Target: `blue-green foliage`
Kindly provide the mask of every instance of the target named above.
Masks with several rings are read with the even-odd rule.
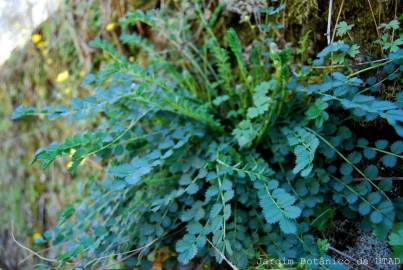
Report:
[[[403,223],[397,223],[394,227],[392,232],[389,237],[389,243],[392,247],[393,252],[393,256],[396,258],[399,258],[399,260],[403,260]]]
[[[295,166],[293,170],[294,175],[301,172],[301,175],[305,177],[309,175],[313,168],[313,162],[315,155],[316,150],[319,145],[319,140],[316,136],[303,128],[297,126],[291,130],[292,129],[287,128],[283,128],[283,133],[286,137],[290,146],[293,147],[293,152],[296,157]]]
[[[230,29],[223,41],[211,36],[208,42],[199,44],[191,31],[180,37],[176,36],[176,25],[164,24],[166,17],[156,12],[138,12],[128,14],[121,21],[123,32],[120,40],[148,55],[150,59],[145,67],[140,63],[131,63],[107,42],[97,39],[91,44],[112,56],[98,75],[89,75],[82,86],[95,89],[92,96],[71,101],[70,105],[43,109],[19,107],[14,112],[13,119],[45,113],[51,119],[66,117],[74,121],[99,116],[99,125],[92,131],[84,132],[38,150],[34,158],[45,170],[58,156],[70,156],[72,163],[70,170],[74,172],[87,157],[106,165],[104,180],[89,181],[85,196],[62,212],[59,224],[45,238],[54,244],[63,243],[57,258],[61,265],[75,259],[78,268],[95,267],[107,264],[104,259],[118,254],[143,255],[164,247],[175,250],[181,263],[202,259],[204,263],[223,263],[223,255],[236,266],[244,268],[254,259],[258,245],[270,257],[291,258],[328,258],[321,244],[318,248],[316,230],[326,233],[326,228],[337,215],[357,221],[365,229],[371,229],[384,240],[392,228],[394,220],[403,220],[403,203],[387,197],[394,186],[393,177],[401,164],[403,147],[401,142],[403,114],[401,100],[388,100],[368,94],[368,83],[356,73],[348,75],[344,70],[321,73],[314,70],[297,72],[292,69],[292,49],[279,49],[262,34],[263,43],[253,44],[250,59],[245,60],[243,47],[235,30]],[[172,30],[172,42],[166,50],[159,51],[146,40],[129,32],[130,26],[140,21],[161,32]],[[388,140],[372,133],[368,138],[359,137],[353,130],[359,124],[370,125],[378,119],[384,119],[383,125],[393,127]],[[315,64],[323,65],[334,52],[348,57],[350,46],[341,42],[332,44],[319,53]],[[403,50],[398,50],[388,56],[388,65],[380,66],[386,74],[401,73]],[[127,257],[126,264],[131,267],[145,265],[147,260],[145,256]],[[393,243],[401,240],[398,231],[389,237]],[[210,28],[203,24],[208,35],[213,35]],[[179,46],[178,41],[185,37],[189,39]],[[206,52],[211,62],[201,59]],[[316,270],[319,265],[308,265]],[[378,83],[371,82],[370,88]]]

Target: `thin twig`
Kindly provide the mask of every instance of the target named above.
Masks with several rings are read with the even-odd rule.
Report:
[[[329,245],[329,250],[330,250],[336,253],[341,256],[346,258],[350,261],[354,262],[357,265],[361,265],[366,268],[371,270],[375,270],[375,269],[368,265],[363,264],[359,264],[358,262],[359,261],[354,258],[341,251],[338,250],[330,246]]]
[[[58,261],[55,259],[51,259],[44,257],[38,253],[27,247],[22,244],[16,240],[16,239],[13,232],[14,230],[14,226],[12,222],[11,225],[11,235],[12,239],[17,245],[40,259],[48,262],[52,262],[53,263]]]
[[[331,20],[332,14],[333,0],[330,0],[329,3],[328,21],[327,26],[327,30],[326,37],[327,35],[327,40],[328,46],[331,42]]]
[[[339,20],[344,4],[344,0],[342,0],[339,10],[335,24],[335,26],[337,26]],[[332,37],[331,39],[331,43],[333,43],[335,36],[336,31],[336,27],[335,27],[333,31]]]
[[[375,24],[376,31],[379,39],[380,39],[380,35],[377,22],[376,21],[376,20],[373,10],[370,0],[367,0],[367,1],[369,5],[370,9],[374,24]]]
[[[370,0],[367,0],[367,1],[369,5],[370,9],[374,24],[375,24],[375,28],[377,33],[378,39],[381,39],[381,36],[378,28],[378,24],[377,24],[375,16],[373,10]],[[383,51],[382,46],[380,46],[381,53],[383,56]]]
[[[156,238],[142,247],[127,251],[126,252],[109,254],[107,255],[96,258],[88,262],[84,267],[84,268],[89,266],[92,264],[105,259],[121,255],[134,254],[138,253],[147,248],[151,246],[156,242],[160,240],[160,236],[159,238]]]
[[[183,228],[180,229],[175,231],[174,231],[170,233],[164,234],[166,235],[161,236],[161,240],[168,237],[172,236],[178,233],[179,233],[185,229]],[[122,259],[117,260],[118,263],[122,262],[126,260],[136,254],[137,253],[133,253],[128,255],[125,257],[120,258]],[[139,253],[138,258],[140,258],[144,255],[142,253],[144,250]]]
[[[386,77],[379,81],[375,84],[362,90],[359,92],[357,93],[360,94],[364,93],[366,92],[372,88],[374,88],[380,85],[386,80],[396,73],[398,70],[399,72],[399,67],[397,68],[391,73],[387,76]]]
[[[20,265],[24,263],[24,262],[28,260],[34,256],[36,256],[32,253],[29,254],[29,255],[25,257],[17,263],[19,264],[17,265]],[[40,251],[40,252],[44,252],[51,249],[53,247],[49,247],[47,248]]]
[[[388,58],[382,58],[384,59],[379,59],[371,61],[362,62],[358,63],[346,64],[341,64],[329,66],[312,66],[313,69],[323,69],[330,68],[347,67],[351,67],[355,66],[366,65],[378,63],[383,62],[389,60]]]
[[[225,256],[218,248],[214,246],[212,242],[208,239],[207,240],[207,241],[216,251],[222,258],[231,268],[235,270],[239,270],[232,262],[228,260]]]
[[[68,30],[70,34],[72,39],[73,39],[73,43],[77,52],[78,57],[80,61],[80,63],[84,64],[85,62],[85,57],[80,45],[79,37],[76,31],[76,27],[72,11],[67,11],[66,15],[68,23],[67,26],[68,26]]]
[[[403,181],[403,177],[378,177],[371,180],[375,181],[390,180],[399,181]],[[367,179],[364,178],[353,178],[352,181],[363,181]]]
[[[50,250],[56,247],[57,246],[59,246],[66,243],[70,243],[72,241],[70,240],[66,242],[61,242],[52,246],[45,248],[41,250],[37,251],[37,253],[42,253]],[[35,256],[35,255],[31,253],[25,257],[18,262],[19,265],[23,264],[28,260],[34,256]]]
[[[397,4],[398,0],[396,0],[395,3],[394,20],[395,19],[397,18]],[[394,38],[395,30],[394,28],[392,29],[391,42],[393,42]]]
[[[364,72],[377,68],[378,68],[387,64],[393,61],[394,60],[389,60],[385,62],[383,62],[383,63],[368,67],[350,74],[349,76],[348,74],[348,78],[352,78],[352,77]]]

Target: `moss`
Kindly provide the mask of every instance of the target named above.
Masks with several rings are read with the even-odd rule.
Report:
[[[403,5],[395,5],[397,0],[375,1],[371,1],[372,13],[368,0],[347,1],[339,0],[333,0],[332,25],[332,32],[334,30],[339,12],[340,10],[340,16],[337,22],[344,21],[354,25],[350,35],[349,42],[357,43],[360,47],[361,52],[365,55],[377,58],[382,57],[379,45],[373,43],[374,40],[378,39],[378,33],[382,30],[376,29],[373,16],[375,17],[376,24],[379,28],[379,24],[388,22],[394,18],[396,13],[398,17],[403,11]],[[285,20],[286,26],[285,39],[295,45],[301,37],[301,33],[312,32],[311,38],[314,45],[314,50],[318,51],[326,46],[326,31],[328,16],[329,4],[329,0],[289,0],[285,13],[286,18]]]
[[[318,1],[316,0],[290,0],[291,1],[288,1],[287,9],[288,13],[287,11],[288,20],[292,22],[293,23],[297,23],[302,25],[308,19],[313,16],[317,17],[318,7]]]

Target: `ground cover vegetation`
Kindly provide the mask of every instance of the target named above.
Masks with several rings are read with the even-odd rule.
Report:
[[[393,258],[401,258],[403,249],[401,183],[403,143],[403,95],[401,91],[401,74],[403,70],[403,40],[397,6],[384,23],[376,26],[374,40],[362,44],[352,36],[355,25],[341,18],[344,0],[336,11],[334,31],[328,32],[329,45],[312,44],[312,31],[304,31],[295,42],[286,42],[288,37],[297,35],[299,29],[286,33],[286,2],[276,1],[253,5],[232,22],[225,16],[226,4],[213,1],[169,1],[147,8],[134,9],[121,16],[115,26],[120,42],[115,46],[105,37],[95,37],[89,44],[92,49],[105,56],[97,72],[86,75],[81,84],[90,94],[61,105],[39,107],[19,105],[11,116],[16,120],[47,116],[50,120],[65,118],[73,125],[84,122],[92,124],[60,141],[44,145],[35,152],[33,160],[45,171],[59,158],[69,158],[68,169],[74,177],[90,163],[96,163],[102,173],[92,174],[84,181],[80,196],[61,211],[57,225],[36,239],[37,248],[50,244],[57,257],[42,259],[39,267],[91,268],[124,266],[148,269],[195,267],[244,269],[252,267],[280,268],[282,263],[259,266],[260,261],[274,259],[294,259],[296,264],[286,266],[295,269],[348,269],[355,264],[319,263],[342,255],[332,234],[338,221],[347,220],[380,239],[389,241]]]

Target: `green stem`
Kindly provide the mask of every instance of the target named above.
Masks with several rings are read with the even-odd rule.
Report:
[[[327,140],[315,131],[307,127],[305,128],[310,131],[314,134],[319,138],[331,148],[346,162],[351,166],[363,177],[377,190],[384,195],[384,196],[387,200],[391,202],[390,198],[386,195],[384,191],[382,190],[369,178],[356,166],[347,158],[335,147]]]
[[[346,77],[350,78],[353,77],[361,73],[377,68],[385,65],[392,62],[394,60],[389,60],[385,62],[377,65],[371,66],[367,68],[360,70],[351,74]]]
[[[403,159],[403,156],[401,155],[400,155],[384,150],[374,147],[372,147],[361,145],[357,145],[357,147],[363,148],[370,149],[386,154],[394,156],[398,158]]]

